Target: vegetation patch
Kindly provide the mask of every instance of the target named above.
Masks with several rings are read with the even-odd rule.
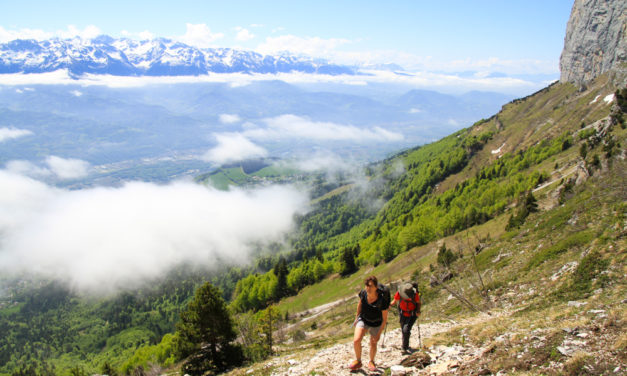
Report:
[[[548,260],[554,259],[559,255],[571,249],[578,248],[591,242],[594,238],[594,232],[590,230],[572,234],[564,239],[553,245],[543,249],[534,254],[525,266],[524,270],[528,271],[538,266]]]
[[[571,279],[556,291],[555,295],[563,300],[575,300],[587,297],[594,289],[606,286],[609,282],[609,277],[605,274],[601,273],[606,270],[609,265],[609,260],[604,258],[597,250],[593,250],[584,257],[573,272]]]

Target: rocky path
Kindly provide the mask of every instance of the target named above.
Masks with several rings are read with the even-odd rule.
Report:
[[[401,332],[398,328],[389,331],[380,339],[376,359],[378,370],[373,373],[369,372],[366,367],[368,359],[369,347],[368,336],[363,341],[363,352],[362,360],[365,367],[354,374],[384,374],[386,369],[391,369],[391,375],[436,375],[448,372],[453,372],[459,365],[481,356],[486,349],[469,345],[437,346],[430,348],[423,348],[423,352],[430,356],[433,363],[425,368],[405,367],[400,364],[408,357],[400,352]],[[307,351],[275,358],[265,364],[256,366],[248,370],[248,374],[255,374],[264,369],[272,369],[271,374],[276,376],[299,375],[338,375],[350,373],[347,367],[355,357],[351,339],[324,349]],[[460,327],[464,327],[495,318],[500,314],[485,315],[481,314],[469,319],[456,322],[450,321],[446,322],[420,323],[420,337],[424,340],[438,333],[445,332]],[[410,346],[415,349],[419,348],[418,322],[412,331]]]

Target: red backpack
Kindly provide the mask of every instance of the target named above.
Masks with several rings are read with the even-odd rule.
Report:
[[[407,317],[411,316],[415,316],[420,313],[421,304],[420,297],[417,287],[417,284],[413,283],[404,283],[399,287],[399,291],[398,293],[400,297],[399,308],[399,314]],[[405,299],[405,297],[411,297],[412,298]]]
[[[420,313],[420,296],[417,292],[414,299],[401,299],[399,303],[399,314],[406,316],[415,316]]]

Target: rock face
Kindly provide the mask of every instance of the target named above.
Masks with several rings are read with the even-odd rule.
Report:
[[[627,21],[627,0],[575,0],[567,26],[564,49],[560,58],[561,82],[570,82],[580,86],[602,74],[610,70],[627,70]]]

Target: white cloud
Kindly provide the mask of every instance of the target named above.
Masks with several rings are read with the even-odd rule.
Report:
[[[4,128],[0,128],[0,142],[25,136],[33,134],[32,133],[32,131],[28,130],[14,128],[2,127]]]
[[[5,167],[7,171],[18,174],[34,178],[41,178],[54,176],[59,179],[75,179],[87,176],[89,172],[90,164],[85,161],[77,159],[68,159],[55,156],[48,156],[43,163],[47,167],[43,167],[31,162],[23,160],[14,160],[7,162]]]
[[[344,158],[330,152],[319,152],[306,158],[300,159],[295,162],[298,169],[310,172],[321,171],[321,170],[330,172],[358,170],[354,164],[350,163]]]
[[[31,162],[23,160],[13,160],[6,163],[6,169],[7,171],[21,175],[38,178],[50,176],[52,173],[49,169],[40,167]]]
[[[22,227],[24,223],[34,216],[37,211],[43,206],[45,201],[50,200],[59,191],[38,181],[24,176],[18,173],[5,170],[0,170],[0,233],[4,234],[0,242],[0,271],[4,265],[2,261],[10,251],[6,247],[7,240],[13,232]],[[19,256],[18,252],[15,256]]]
[[[38,29],[23,28],[18,30],[8,30],[0,26],[0,43],[3,43],[18,39],[28,39],[43,40],[55,37],[66,39],[76,37],[80,37],[84,39],[91,39],[102,34],[102,31],[97,27],[93,25],[88,25],[82,30],[73,25],[69,25],[66,30],[58,30],[53,32],[49,32]]]
[[[220,122],[224,124],[230,124],[237,123],[241,121],[241,118],[236,114],[221,114],[219,117]]]
[[[247,41],[255,38],[255,35],[253,34],[248,30],[244,28],[240,27],[236,28],[237,32],[236,36],[236,40],[241,41]]]
[[[72,90],[74,91],[69,92],[73,95],[77,97],[79,97],[83,95],[83,93],[77,90]]]
[[[350,125],[343,125],[330,122],[317,122],[301,117],[289,114],[271,118],[265,120],[266,128],[247,129],[244,133],[245,136],[256,139],[274,139],[297,138],[303,138],[311,140],[350,141],[398,141],[403,139],[403,135],[377,127],[369,129],[363,129]]]
[[[8,30],[0,26],[0,43],[5,43],[13,40],[20,39],[29,39],[42,40],[51,38],[54,34],[37,29],[31,29],[25,28],[18,30]]]
[[[218,259],[241,263],[248,262],[253,244],[279,240],[293,225],[293,215],[305,208],[307,200],[305,195],[288,186],[275,186],[254,191],[234,190],[224,192],[189,182],[177,182],[166,185],[132,182],[118,188],[106,188],[102,187],[73,191],[54,188],[32,179],[0,169],[0,232],[3,236],[0,242],[0,271],[5,274],[27,272],[60,279],[83,291],[90,292],[107,292],[120,288],[131,288],[164,275],[172,268],[184,262],[212,267]]]
[[[77,79],[69,76],[67,71],[61,70],[53,72],[38,74],[2,74],[2,85],[64,84],[69,85],[123,87],[138,87],[155,84],[168,84],[210,82],[226,83],[233,86],[247,85],[255,81],[271,81],[278,80],[290,83],[330,83],[352,85],[363,85],[375,83],[398,84],[407,85],[414,88],[422,88],[449,93],[463,93],[471,90],[494,91],[519,95],[526,95],[546,86],[548,82],[534,82],[517,78],[507,77],[463,77],[453,74],[425,72],[406,72],[400,75],[390,71],[372,70],[363,70],[367,74],[345,75],[332,75],[300,73],[296,72],[272,74],[246,74],[242,73],[222,74],[215,74],[200,76],[164,76],[154,77],[146,76],[136,77],[86,74]]]
[[[72,179],[84,177],[88,175],[89,163],[85,161],[77,159],[67,159],[55,156],[50,156],[46,159],[46,163],[49,167],[52,172],[57,176],[62,179]]]
[[[205,153],[202,157],[203,160],[220,164],[252,158],[264,157],[268,155],[267,150],[255,144],[243,135],[236,133],[225,133],[216,135],[218,145]]]
[[[453,126],[457,127],[458,126],[459,126],[458,120],[457,122],[455,119],[448,119],[447,124]]]
[[[174,39],[176,39],[186,44],[202,48],[206,48],[211,47],[213,42],[224,37],[224,33],[213,33],[206,24],[193,24],[187,23],[186,25],[187,29],[185,35]]]
[[[448,62],[434,62],[425,66],[425,68],[432,70],[438,69],[451,72],[460,71],[477,71],[477,78],[488,77],[492,72],[496,72],[508,74],[550,74],[558,72],[558,61],[543,60],[535,59],[522,59],[514,60],[495,57],[490,57],[483,59],[465,59],[455,60]]]
[[[351,43],[346,39],[334,38],[328,39],[324,39],[317,37],[310,37],[304,38],[291,35],[285,35],[277,37],[268,37],[265,42],[259,45],[256,50],[261,53],[272,55],[287,51],[319,57],[325,57],[330,55],[333,50],[344,44]]]
[[[82,30],[78,29],[73,25],[69,25],[67,30],[57,32],[57,35],[62,38],[68,38],[79,37],[83,39],[91,39],[103,34],[102,33],[101,30],[97,27],[93,25],[88,25]]]
[[[132,33],[125,30],[124,29],[121,33],[122,36],[128,38],[132,39],[145,40],[151,40],[155,38],[155,35],[151,32],[146,30],[138,33]]]

